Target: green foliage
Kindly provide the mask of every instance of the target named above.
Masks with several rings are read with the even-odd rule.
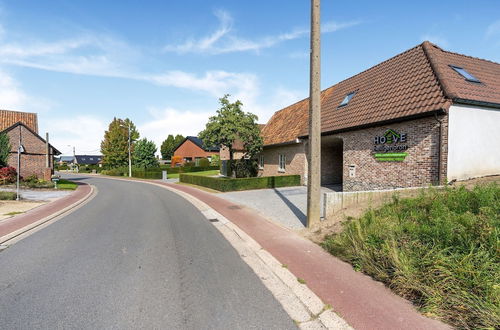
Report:
[[[4,133],[0,133],[0,168],[8,166],[7,161],[8,163],[9,154],[11,147],[8,135]]]
[[[197,172],[213,170],[217,170],[220,168],[217,166],[210,166],[204,167],[198,166],[200,167],[187,166],[184,166],[180,167],[168,168],[166,169],[168,174],[181,173],[186,173]]]
[[[164,140],[160,148],[161,156],[162,154],[162,159],[166,159],[165,160],[169,159],[173,156],[174,150],[185,138],[185,137],[181,135],[176,135],[174,138],[174,136],[170,134],[167,138],[168,139]]]
[[[117,168],[113,168],[101,171],[101,174],[105,175],[114,176],[127,176],[128,174],[128,168],[123,167],[119,167]]]
[[[17,196],[15,192],[1,191],[0,192],[0,200],[15,200]]]
[[[206,167],[210,166],[210,161],[206,158],[202,158],[198,160],[198,165],[196,165],[202,167]]]
[[[221,160],[219,155],[217,153],[215,156],[214,154],[211,158],[210,164],[211,166],[215,166],[219,167],[221,163]]]
[[[486,186],[478,186],[469,191],[463,187],[441,191],[432,190],[416,198],[406,199],[395,198],[392,203],[388,204],[377,210],[371,210],[358,220],[348,222],[341,233],[327,237],[323,243],[323,247],[333,254],[350,263],[357,269],[387,284],[392,290],[415,303],[424,314],[439,318],[457,328],[492,329],[500,325],[500,286],[498,282],[500,274],[500,186],[494,184]]]
[[[159,165],[158,161],[155,156],[157,148],[153,141],[149,141],[145,138],[137,142],[134,149],[133,158],[134,166],[141,168],[147,168],[158,167]]]
[[[259,153],[262,149],[263,143],[257,122],[258,118],[256,115],[242,110],[242,103],[238,100],[232,104],[228,99],[229,95],[226,95],[219,99],[221,107],[215,116],[210,117],[208,122],[204,130],[198,135],[204,142],[205,146],[224,146],[228,148],[230,153],[230,159],[233,160],[233,144],[238,140],[242,141],[247,156],[252,157]]]
[[[130,126],[131,149],[133,153],[135,141],[137,141],[139,137],[139,133],[133,123],[128,118],[124,120],[115,117],[109,125],[108,129],[105,133],[103,141],[101,143],[101,151],[103,155],[103,164],[109,168],[114,168],[128,165],[128,131]]]
[[[198,185],[220,191],[237,191],[255,189],[275,188],[279,187],[294,186],[300,185],[300,175],[291,175],[253,178],[224,178],[214,177],[198,176],[190,174],[180,174],[180,182]]]
[[[241,178],[256,177],[258,173],[258,165],[256,160],[252,159],[240,159],[233,161],[234,165],[232,166],[235,173],[236,178]]]

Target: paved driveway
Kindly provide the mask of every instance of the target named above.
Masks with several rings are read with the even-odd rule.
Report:
[[[296,229],[300,229],[304,228],[306,224],[307,204],[307,187],[303,186],[291,187],[255,190],[236,192],[232,192],[217,194],[217,196],[251,208],[265,217],[281,224],[289,228]],[[340,186],[330,186],[328,187],[322,187],[322,192],[340,191]],[[323,193],[321,199],[321,204],[323,207]]]

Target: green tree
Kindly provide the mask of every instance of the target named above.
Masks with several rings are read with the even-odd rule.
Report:
[[[110,168],[114,168],[128,165],[128,152],[129,126],[130,128],[131,152],[133,153],[135,142],[139,137],[139,133],[131,120],[127,118],[125,120],[115,117],[109,125],[108,130],[105,132],[103,141],[101,143],[101,152],[103,155],[103,164]]]
[[[150,141],[144,138],[140,140],[135,144],[133,159],[134,159],[134,166],[142,168],[158,167],[159,165],[158,161],[155,155],[157,148],[154,142]]]
[[[9,142],[9,138],[7,134],[3,133],[0,133],[0,167],[6,167],[7,165],[10,149],[11,151],[11,146]]]
[[[176,135],[174,138],[174,136],[170,134],[167,138],[168,139],[164,140],[160,148],[160,152],[162,156],[162,159],[166,159],[164,160],[170,159],[173,155],[174,149],[184,140],[184,136],[180,135]]]
[[[242,110],[242,103],[238,100],[232,104],[228,99],[229,95],[227,94],[219,100],[221,107],[217,111],[216,115],[209,118],[209,120],[204,130],[198,135],[204,142],[205,146],[223,146],[227,147],[229,151],[231,168],[233,165],[234,153],[233,146],[236,140],[240,140],[243,144],[245,151],[245,156],[251,158],[262,151],[263,142],[257,122],[258,118],[256,115]]]

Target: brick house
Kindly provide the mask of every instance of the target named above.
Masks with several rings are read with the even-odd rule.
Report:
[[[493,62],[446,51],[427,41],[415,47],[322,91],[321,96],[321,148],[321,180],[323,185],[336,184],[341,186],[344,191],[366,190],[421,186],[488,175],[500,174],[500,64]],[[301,174],[303,184],[307,182],[307,156],[309,99],[304,99],[275,113],[262,131],[264,142],[264,150],[259,156],[260,174],[265,176],[289,174]]]
[[[19,142],[23,147],[25,151],[21,153],[19,174],[23,177],[27,177],[35,175],[46,180],[50,180],[54,169],[54,156],[59,155],[61,153],[38,134],[38,122],[36,114],[16,111],[0,110],[0,133],[6,133],[9,138],[11,147],[8,164],[17,169],[17,153]]]
[[[202,158],[207,158],[210,160],[213,155],[219,155],[219,147],[212,147],[206,148],[204,145],[202,140],[197,137],[193,136],[187,136],[182,143],[179,144],[174,150],[173,156],[180,156],[182,159],[182,163],[188,162],[195,161]]]

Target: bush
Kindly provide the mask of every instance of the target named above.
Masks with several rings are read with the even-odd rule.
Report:
[[[124,176],[128,175],[128,169],[124,170],[123,168],[115,168],[113,169],[103,170],[100,172],[104,175],[115,176]]]
[[[211,158],[210,164],[211,166],[215,166],[220,167],[220,161],[221,163],[220,156],[216,154],[217,155],[213,155]]]
[[[43,189],[43,188],[47,189],[50,188],[54,188],[54,183],[50,181],[40,180],[36,179],[36,180],[27,181],[23,181],[22,185],[23,187],[34,188],[38,188]]]
[[[350,263],[357,269],[386,284],[398,294],[410,300],[426,315],[437,317],[457,328],[478,329],[494,329],[500,324],[500,288],[498,282],[500,271],[498,243],[500,239],[500,186],[494,184],[488,186],[476,187],[471,191],[464,188],[427,192],[416,198],[402,199],[394,198],[393,202],[375,211],[371,210],[359,219],[345,224],[342,232],[326,238],[322,245],[329,252]]]
[[[300,175],[290,175],[266,177],[250,178],[223,178],[200,176],[185,174],[180,174],[180,182],[198,185],[220,191],[237,191],[255,189],[275,188],[279,187],[294,186],[300,185]]]
[[[2,167],[4,168],[0,168],[0,184],[8,184],[16,182],[17,178],[17,172],[15,168],[13,167]]]
[[[14,192],[0,191],[0,200],[15,200],[17,196],[18,195]]]
[[[196,166],[203,167],[209,167],[210,165],[210,161],[206,158],[202,158],[198,160],[198,165]]]
[[[240,160],[235,160],[233,163],[233,169],[236,175],[236,178],[243,178],[256,177],[258,173],[258,166],[257,161],[250,159],[238,159]]]
[[[171,167],[174,168],[178,166],[178,165],[181,166],[178,164],[182,164],[182,157],[180,156],[173,156],[171,159]]]

